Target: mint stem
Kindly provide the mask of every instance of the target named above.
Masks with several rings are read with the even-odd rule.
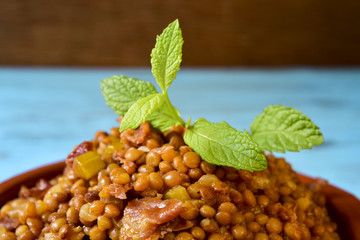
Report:
[[[185,126],[185,122],[181,118],[176,112],[173,106],[170,101],[169,96],[168,98],[167,92],[164,92],[165,102],[167,106],[171,112],[174,118],[178,123],[178,125],[180,125]]]
[[[191,117],[189,117],[187,123],[185,124],[185,128],[189,129],[191,124]]]

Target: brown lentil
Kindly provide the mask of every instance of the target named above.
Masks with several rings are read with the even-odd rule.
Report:
[[[257,214],[255,216],[255,221],[261,225],[265,225],[269,219],[270,218],[266,215],[261,213]]]
[[[272,240],[283,240],[283,238],[279,235],[274,233],[270,233],[272,234],[269,234],[269,239]]]
[[[225,240],[225,238],[224,234],[216,233],[212,233],[208,238],[208,240]]]
[[[164,184],[164,182],[160,173],[158,172],[153,172],[149,174],[149,178],[150,184],[149,182],[150,187],[159,191],[161,190]]]
[[[159,163],[159,169],[161,172],[166,173],[171,171],[175,168],[171,165],[171,163],[164,161],[163,161]]]
[[[301,231],[297,225],[298,224],[287,222],[286,222],[284,226],[284,232],[290,239],[295,240],[300,240],[302,236]]]
[[[105,216],[111,219],[112,218],[114,218],[120,215],[120,212],[121,214],[119,207],[114,204],[106,204],[105,208],[105,212],[104,215]]]
[[[20,240],[33,240],[34,238],[34,237],[31,231],[29,230],[26,231],[20,235],[19,235],[17,239]]]
[[[236,206],[233,203],[229,202],[224,202],[223,204],[222,202],[218,208],[218,211],[221,212],[227,212],[231,214],[234,214],[237,210]]]
[[[51,211],[55,211],[57,208],[59,204],[57,200],[53,198],[48,198],[50,199],[47,199],[44,201],[46,205],[46,208]]]
[[[143,152],[135,148],[130,148],[125,154],[125,159],[129,161],[135,161],[137,160],[142,156]]]
[[[143,191],[149,187],[150,183],[150,181],[148,175],[142,175],[138,177],[138,178],[134,184],[134,190],[137,191]]]
[[[104,216],[99,216],[97,219],[97,224],[100,230],[103,231],[104,231],[111,228],[112,227],[112,223],[110,219]]]
[[[107,238],[107,234],[103,231],[102,232],[96,224],[95,226],[90,229],[89,235],[91,240],[105,240]]]
[[[249,211],[245,212],[244,215],[245,219],[249,222],[254,220],[255,218],[255,214],[253,212]]]
[[[197,168],[199,165],[201,161],[200,157],[197,153],[193,152],[188,152],[184,154],[184,164],[189,168]]]
[[[97,201],[93,201],[90,205],[89,210],[90,214],[92,214],[96,216],[99,216],[103,214],[105,206],[105,203],[99,200],[95,200]]]
[[[197,226],[196,226],[192,228],[191,231],[192,236],[197,240],[203,240],[205,237],[205,233],[203,229]]]
[[[161,232],[166,240],[182,239],[267,240],[320,239],[339,240],[336,224],[331,221],[327,213],[325,196],[316,188],[314,192],[300,182],[288,163],[283,159],[267,155],[268,169],[260,172],[252,172],[214,165],[202,160],[190,147],[186,146],[182,137],[186,130],[182,126],[173,127],[164,133],[151,129],[149,123],[144,123],[136,130],[128,129],[119,134],[119,128],[111,128],[110,134],[98,131],[94,140],[78,145],[67,159],[67,167],[62,175],[51,180],[46,190],[34,189],[41,195],[33,197],[22,196],[13,203],[9,202],[1,210],[0,220],[5,217],[16,219],[20,224],[16,227],[7,229],[0,224],[0,239],[8,240],[61,239],[93,239],[98,240],[113,239],[143,239],[138,236],[127,236],[137,232],[138,225],[148,230],[153,229],[156,236],[148,236],[157,238]],[[71,167],[75,157],[88,151],[95,151],[107,165],[95,175],[88,180],[77,177]],[[133,202],[160,201],[159,208],[153,213],[151,209],[142,216],[139,221],[124,232],[121,227],[127,224],[124,220],[129,207]],[[168,206],[176,202],[178,197],[183,201],[178,203],[181,209],[174,218],[169,218],[177,209]],[[23,189],[21,193],[33,193],[31,189]],[[169,207],[169,211],[161,212],[164,206]],[[151,217],[151,222],[142,222]],[[140,205],[137,209],[145,211]]]
[[[65,239],[68,233],[70,228],[68,224],[64,224],[59,230],[59,236],[61,239]]]
[[[40,219],[36,218],[27,218],[26,223],[29,228],[33,234],[34,236],[38,236],[41,232],[42,229],[44,225],[42,221]]]
[[[206,219],[201,220],[200,225],[203,229],[205,232],[212,233],[216,232],[219,228],[218,224],[217,223],[214,219],[204,218]]]
[[[249,191],[251,190],[245,189],[247,190],[244,190],[243,194],[246,205],[247,204],[253,207],[256,206],[256,199],[253,193],[254,192]]]
[[[245,239],[247,235],[247,231],[246,227],[245,227],[241,225],[235,225],[231,227],[231,232],[234,238],[234,239],[239,240]]]
[[[215,216],[216,212],[216,210],[212,207],[208,205],[205,205],[201,207],[200,210],[200,214],[205,218],[213,218]]]
[[[196,180],[200,178],[203,174],[202,170],[199,168],[191,168],[193,169],[189,169],[188,173],[189,177]]]
[[[269,205],[270,201],[270,199],[265,195],[260,195],[259,197],[258,195],[257,201],[259,205],[259,206],[263,207],[267,207]]]
[[[199,199],[201,198],[200,189],[201,185],[197,182],[193,184],[191,184],[187,187],[187,191],[189,195],[192,199]]]
[[[177,154],[177,153],[174,148],[175,147],[170,146],[166,146],[168,147],[165,147],[163,153],[161,153],[161,157],[164,161],[169,162],[173,162],[173,160]]]
[[[219,211],[215,216],[216,221],[221,225],[223,226],[227,225],[231,223],[232,217],[230,213],[228,212],[223,211]]]
[[[214,173],[216,169],[216,166],[211,164],[204,161],[201,161],[200,166],[201,169],[204,173],[209,174]]]
[[[282,226],[283,228],[282,224],[279,219],[275,218],[273,218],[273,217],[269,219],[266,224],[266,228],[269,233],[278,233],[282,232]]]
[[[67,210],[66,215],[67,221],[72,224],[76,224],[79,220],[79,212],[73,207],[71,207]]]
[[[182,179],[178,171],[173,170],[168,172],[163,176],[163,177],[164,182],[167,187],[171,188],[178,185],[182,182]]]
[[[265,233],[256,233],[254,240],[269,240],[269,238],[267,234]]]
[[[188,167],[184,165],[182,156],[180,155],[178,155],[174,157],[173,161],[173,165],[176,170],[181,173],[186,173],[188,171]]]
[[[312,230],[312,234],[315,236],[319,236],[319,237],[323,236],[326,230],[324,225],[317,225],[313,227]]]
[[[178,135],[180,134],[174,134],[170,139],[169,144],[174,146],[177,150],[178,149],[184,144],[184,141],[181,136]]]
[[[177,234],[175,238],[175,240],[192,240],[194,239],[192,235],[188,232],[181,232]]]
[[[193,205],[193,204],[189,202],[186,202],[181,206],[186,209],[182,213],[181,212],[180,217],[186,220],[190,220],[194,219],[198,216],[199,212],[199,209]]]
[[[150,173],[155,171],[155,168],[153,166],[149,166],[149,165],[144,164],[142,165],[138,168],[138,172],[141,173]]]
[[[12,232],[4,232],[6,233],[2,233],[0,236],[2,240],[16,240],[16,235]]]
[[[26,231],[30,229],[29,228],[27,225],[19,225],[21,226],[17,227],[15,232],[16,236],[19,236]]]
[[[143,154],[139,157],[141,158],[138,158],[135,162],[136,165],[139,166],[146,163],[146,156],[147,155]]]
[[[60,203],[57,211],[59,214],[63,214],[65,215],[67,210],[68,210],[69,207],[67,203],[61,203],[61,205]]]
[[[239,211],[235,212],[232,216],[231,224],[234,225],[238,225],[242,224],[245,220],[245,216],[240,212]]]
[[[67,201],[68,196],[67,193],[63,192],[55,192],[54,194],[53,192],[53,197],[60,203],[62,203],[66,201]],[[87,192],[87,188],[85,188],[85,192]]]
[[[120,168],[120,166],[116,163],[110,163],[106,168],[107,172],[110,173],[116,168]]]
[[[110,238],[113,240],[118,240],[120,235],[120,229],[115,227],[114,227],[110,229],[109,229],[108,233]]]
[[[83,186],[79,186],[79,187],[75,189],[74,194],[77,195],[83,195],[87,192],[87,188]],[[54,197],[53,199],[58,202],[60,201],[56,200],[58,199]],[[55,192],[53,195],[56,194]]]
[[[247,225],[247,227],[251,232],[255,233],[260,231],[261,227],[257,222],[251,221],[253,222],[249,222]]]
[[[160,147],[160,146],[159,142],[155,139],[148,139],[146,142],[146,146],[150,149],[152,149]]]
[[[146,156],[146,164],[150,166],[155,167],[159,166],[160,160],[161,162],[161,158],[160,154],[159,154],[154,151],[150,151]]]
[[[65,224],[67,223],[65,218],[59,218],[57,219],[51,223],[50,227],[54,232],[58,232],[61,227]]]

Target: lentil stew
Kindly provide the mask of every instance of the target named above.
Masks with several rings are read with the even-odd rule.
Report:
[[[267,154],[268,169],[253,173],[228,167],[215,166],[204,161],[183,142],[183,135],[186,130],[182,127],[173,127],[168,131],[163,133],[150,127],[149,123],[145,122],[136,130],[126,130],[120,133],[118,128],[112,128],[109,133],[98,131],[93,140],[80,144],[69,154],[62,174],[50,180],[41,180],[33,187],[22,187],[17,198],[2,205],[0,219],[0,239],[113,239],[253,239],[260,240],[271,239],[340,239],[337,230],[337,224],[330,219],[326,205],[326,199],[320,190],[326,183],[320,180],[307,185],[303,184],[291,167],[284,159]],[[84,164],[91,169],[82,173]],[[87,165],[86,161],[93,163],[101,163]]]

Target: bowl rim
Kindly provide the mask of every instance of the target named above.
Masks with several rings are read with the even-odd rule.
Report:
[[[49,180],[63,171],[61,171],[65,166],[65,161],[64,160],[40,166],[18,174],[0,183],[0,207],[2,207],[4,203],[8,201],[9,195],[13,196],[17,196],[20,189],[22,185],[29,187],[34,186],[37,181],[42,178]]]
[[[342,238],[345,239],[360,240],[360,201],[353,195],[339,188],[327,183],[321,191],[326,195],[328,208],[332,209],[335,214],[330,217],[339,225],[343,225],[342,222],[345,222],[344,226],[339,230]],[[38,167],[16,175],[0,183],[0,208],[13,196],[18,196],[18,193],[22,185],[26,185],[28,187],[34,186],[37,181],[41,178],[49,180],[55,176],[61,174],[65,166],[65,160],[55,162]],[[305,184],[309,184],[317,180],[316,179],[301,173],[296,172],[301,182]]]

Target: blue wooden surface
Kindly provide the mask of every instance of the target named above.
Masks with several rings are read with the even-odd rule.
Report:
[[[256,69],[196,69],[186,68],[181,70],[169,91],[171,100],[180,110],[186,120],[190,115],[194,119],[203,117],[213,122],[225,120],[237,129],[249,129],[250,122],[269,104],[281,104],[297,108],[307,115],[319,126],[324,135],[326,143],[311,150],[304,150],[298,153],[277,154],[277,156],[285,156],[296,170],[314,177],[321,177],[338,186],[360,197],[360,159],[358,151],[360,147],[360,69],[339,69],[335,70],[295,69],[274,70]],[[64,159],[76,144],[92,138],[96,130],[108,130],[117,124],[114,119],[118,118],[105,103],[99,87],[99,80],[117,74],[121,74],[134,77],[154,83],[150,69],[133,69],[43,68],[4,68],[0,69],[0,182],[14,175],[35,167]]]

